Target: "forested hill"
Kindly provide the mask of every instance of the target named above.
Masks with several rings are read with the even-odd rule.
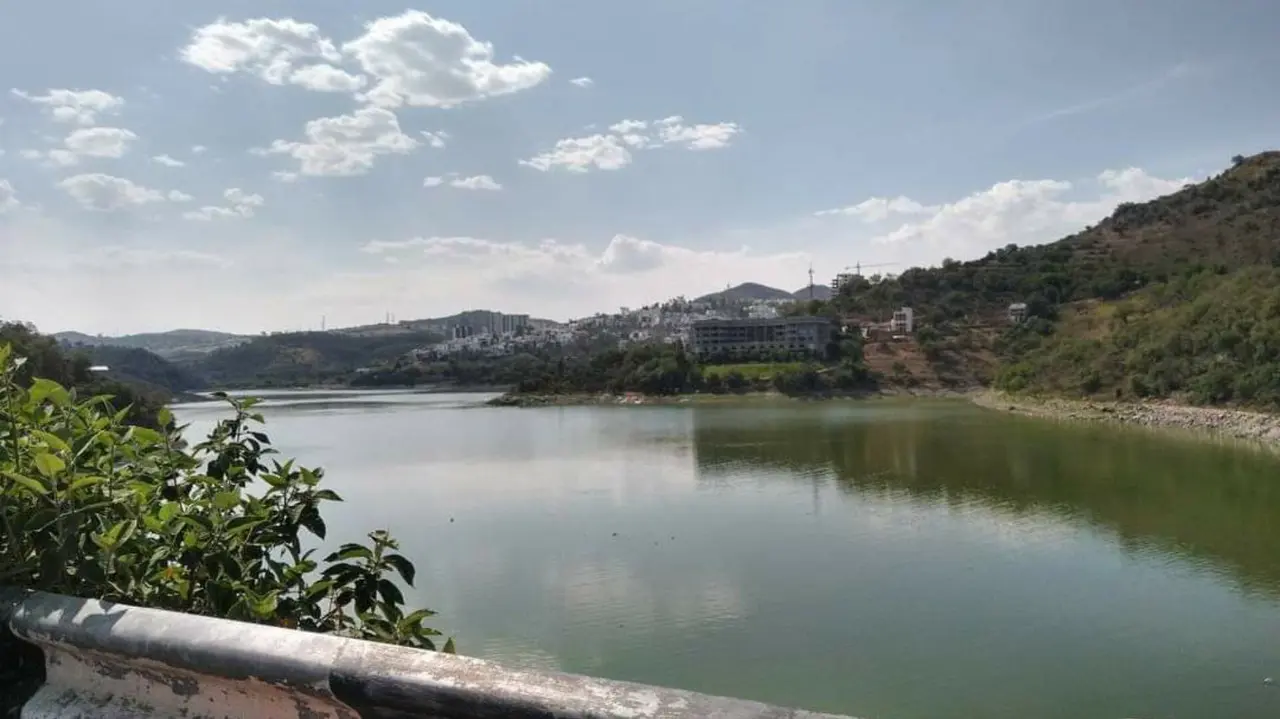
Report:
[[[1280,264],[1280,151],[1235,158],[1231,168],[1208,180],[1146,203],[1121,205],[1108,219],[1056,242],[1032,247],[1008,246],[970,262],[946,261],[941,267],[910,269],[895,278],[875,283],[862,279],[846,285],[832,302],[845,314],[866,313],[880,315],[902,305],[914,306],[918,317],[933,325],[997,318],[1012,302],[1028,302],[1035,314],[1047,314],[1053,306],[1088,299],[1115,299],[1145,286],[1199,268],[1224,268],[1229,271],[1251,266]]]
[[[362,367],[394,362],[414,349],[438,342],[441,338],[438,334],[422,331],[381,335],[359,336],[333,332],[288,333],[256,337],[246,343],[212,352],[193,367],[214,387],[248,387],[293,386],[346,381],[351,373]]]

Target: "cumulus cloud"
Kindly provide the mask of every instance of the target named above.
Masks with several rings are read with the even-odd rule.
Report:
[[[49,89],[44,95],[34,95],[18,89],[12,89],[11,94],[44,108],[54,121],[87,125],[91,125],[95,123],[99,114],[118,112],[125,102],[122,98],[100,90]]]
[[[618,170],[630,164],[633,159],[632,150],[644,150],[675,144],[693,151],[725,148],[742,131],[737,123],[729,122],[687,125],[681,116],[671,116],[654,122],[625,119],[609,126],[608,131],[587,136],[559,140],[553,148],[526,160],[520,160],[520,164],[545,172],[556,168],[578,173],[593,170]]]
[[[502,189],[502,185],[488,175],[480,175],[465,177],[460,177],[454,174],[443,176],[430,176],[424,179],[424,187],[438,187],[446,184],[451,187],[464,190],[497,191]]]
[[[583,76],[569,80],[570,84],[574,85],[581,88],[588,88],[594,85],[594,80],[589,77]]]
[[[686,125],[681,116],[672,116],[657,122],[658,138],[662,144],[680,144],[691,150],[719,149],[728,146],[732,139],[741,132],[741,128],[737,123],[727,122],[704,124]]]
[[[276,19],[258,18],[240,22],[232,22],[222,19],[196,29],[180,54],[184,61],[208,72],[223,75],[241,72],[252,74],[273,85],[295,84],[312,90],[323,91],[351,92],[363,86],[366,80],[334,66],[344,59],[332,40],[324,36],[316,25],[289,18]]]
[[[110,127],[93,127],[73,131],[64,141],[65,150],[74,157],[117,158],[123,157],[137,137],[135,133],[125,129]],[[64,164],[74,164],[74,161]]]
[[[1136,167],[1123,170],[1106,170],[1090,180],[1079,182],[1050,179],[1004,181],[950,202],[929,206],[906,197],[876,198],[845,208],[817,213],[824,217],[808,231],[847,245],[861,244],[861,257],[847,257],[864,261],[895,260],[902,270],[911,266],[937,264],[944,258],[971,259],[1008,244],[1031,245],[1058,240],[1105,218],[1122,202],[1143,202],[1176,191],[1193,180],[1157,178]],[[891,229],[860,230],[840,226],[845,217],[857,219],[864,228],[868,222],[888,220],[899,217],[913,218]]]
[[[167,197],[165,193],[139,185],[127,179],[100,173],[88,173],[69,177],[59,182],[58,187],[64,191],[86,209],[107,212],[153,203],[164,202]]]
[[[289,76],[289,82],[314,91],[331,92],[353,92],[361,88],[367,83],[364,76],[352,74],[328,64],[311,64],[294,70]]]
[[[343,51],[352,57],[374,81],[364,97],[383,107],[413,106],[446,108],[491,97],[514,93],[537,86],[550,76],[551,68],[544,63],[514,59],[508,63],[496,62],[493,44],[476,39],[460,24],[416,10],[409,10],[397,16],[381,18],[367,24],[362,35],[343,45]]]
[[[393,154],[406,154],[418,147],[420,143],[402,132],[396,115],[391,111],[377,107],[364,107],[351,114],[317,119],[308,122],[304,128],[305,141],[295,142],[276,140],[269,148],[256,150],[257,154],[281,154],[289,156],[298,161],[300,174],[310,176],[351,176],[365,174],[372,168],[379,156]]]
[[[245,219],[253,217],[258,209],[264,205],[264,200],[262,196],[248,193],[238,188],[229,188],[222,193],[227,204],[219,206],[209,205],[183,214],[184,219],[207,222],[217,219]]]
[[[560,139],[552,149],[525,160],[519,160],[520,164],[545,172],[558,168],[577,173],[585,173],[592,169],[605,170],[618,170],[632,163],[632,155],[619,137],[614,135],[595,134],[583,137]]]

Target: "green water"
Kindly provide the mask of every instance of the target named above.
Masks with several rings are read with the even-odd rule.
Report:
[[[349,500],[330,511],[333,542],[373,527],[389,526],[420,566],[417,600],[440,611],[438,625],[467,653],[515,664],[659,684],[819,710],[890,719],[957,717],[1280,717],[1280,669],[1280,459],[1260,452],[1136,432],[1018,418],[957,403],[840,402],[700,407],[477,408],[475,396],[403,394],[294,394],[267,403],[268,429],[284,452],[327,467],[329,482]],[[215,416],[210,408],[186,407],[179,414],[200,429]]]

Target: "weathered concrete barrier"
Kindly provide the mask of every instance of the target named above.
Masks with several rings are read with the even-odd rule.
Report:
[[[354,718],[358,717],[452,719],[490,718],[519,719],[783,719],[838,719],[826,715],[670,689],[563,674],[516,670],[479,660],[336,637],[43,593],[25,595],[0,592],[0,617],[18,637],[41,648],[46,662],[46,682],[23,707],[24,719],[99,717]]]

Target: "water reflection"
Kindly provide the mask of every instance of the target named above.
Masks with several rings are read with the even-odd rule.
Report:
[[[1273,456],[1236,447],[1175,440],[1145,432],[1030,420],[944,404],[933,407],[934,421],[917,421],[922,404],[908,408],[887,403],[879,407],[833,408],[826,411],[779,410],[752,417],[706,409],[694,413],[694,441],[698,466],[705,481],[764,476],[774,481],[831,482],[843,493],[864,498],[908,498],[914,502],[960,509],[973,505],[1036,525],[1047,515],[1073,523],[1085,522],[1108,531],[1129,551],[1161,550],[1231,574],[1247,590],[1280,594],[1280,468]],[[760,467],[785,471],[761,473]]]

